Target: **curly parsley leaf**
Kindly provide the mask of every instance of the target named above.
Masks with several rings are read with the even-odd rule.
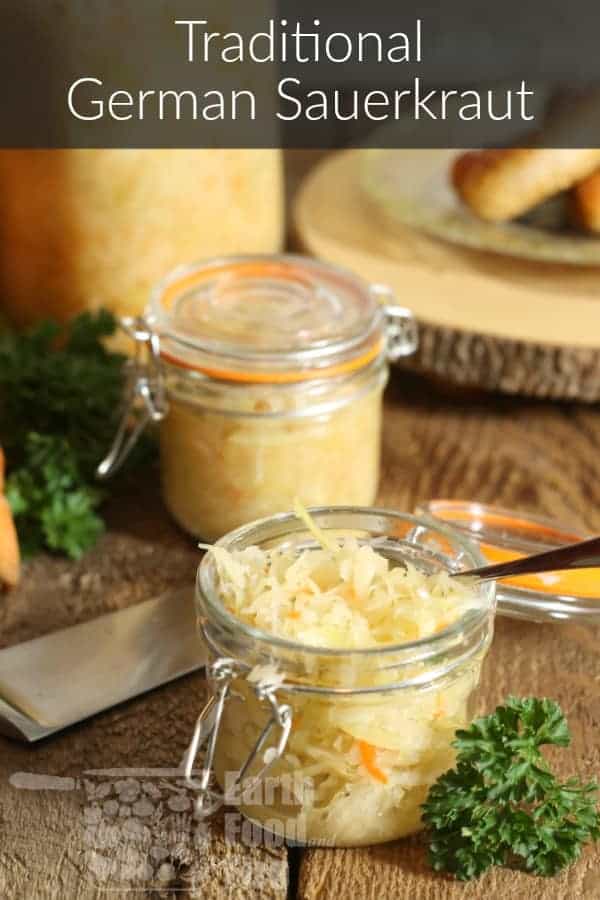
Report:
[[[0,336],[0,432],[9,467],[23,464],[28,434],[32,432],[63,437],[75,453],[83,475],[91,480],[97,464],[110,444],[114,433],[116,413],[120,407],[123,385],[125,358],[120,354],[108,352],[100,340],[115,330],[115,321],[108,312],[82,314],[64,328],[53,322],[46,322],[25,334],[5,333]]]
[[[111,444],[117,426],[126,374],[126,357],[107,349],[103,341],[115,332],[116,321],[109,312],[81,314],[64,327],[55,322],[42,323],[27,333],[4,332],[0,334],[0,434],[8,465],[7,496],[14,515],[22,551],[25,556],[47,549],[76,558],[93,544],[104,528],[97,511],[104,495],[97,490],[94,470]],[[150,457],[151,442],[143,439],[128,462],[132,465]]]
[[[457,767],[443,774],[431,788],[423,808],[423,819],[430,831],[429,860],[434,870],[452,872],[460,881],[478,877],[493,865],[518,865],[530,872],[546,876],[555,874],[578,858],[585,843],[600,838],[600,816],[596,803],[597,785],[573,778],[561,783],[551,771],[540,749],[544,745],[567,746],[571,740],[567,722],[558,704],[548,699],[511,697],[491,715],[475,720],[468,729],[458,731],[454,745],[457,750]]]
[[[13,512],[20,539],[22,552],[25,556],[34,554],[44,548],[63,552],[72,558],[77,558],[95,542],[103,529],[103,523],[95,511],[102,498],[101,492],[88,485],[82,477],[74,452],[64,439],[53,436],[46,436],[31,432],[26,439],[24,464],[7,478],[6,495]]]

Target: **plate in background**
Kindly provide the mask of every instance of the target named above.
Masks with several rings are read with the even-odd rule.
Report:
[[[420,345],[415,355],[402,361],[403,366],[456,384],[538,397],[600,401],[600,266],[551,263],[477,250],[433,238],[419,229],[390,222],[369,199],[360,185],[369,157],[381,151],[371,149],[329,154],[310,171],[296,194],[294,204],[294,227],[300,246],[317,257],[347,268],[371,282],[381,282],[392,288],[400,304],[411,308],[420,325]],[[409,151],[413,154],[429,155],[429,151]]]
[[[542,205],[520,220],[506,223],[490,223],[479,219],[463,205],[451,186],[449,175],[454,158],[464,151],[443,149],[425,150],[384,149],[364,153],[360,179],[361,187],[391,225],[415,227],[431,236],[465,247],[526,259],[574,265],[600,265],[600,239],[567,228],[564,198],[559,197]]]

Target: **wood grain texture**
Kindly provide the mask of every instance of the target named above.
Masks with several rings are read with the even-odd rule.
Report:
[[[568,399],[573,398],[588,402],[597,401],[600,397],[600,369],[599,354],[596,349],[541,345],[532,342],[497,338],[471,331],[459,331],[421,322],[419,346],[415,355],[404,364],[406,368],[446,378],[459,385],[473,385],[489,390],[498,390],[508,394],[521,394],[529,396]]]
[[[379,500],[387,505],[409,510],[422,501],[436,497],[464,499],[504,505],[557,518],[565,524],[600,532],[600,481],[597,477],[597,462],[600,452],[600,415],[598,409],[574,404],[519,399],[448,387],[442,383],[398,372],[393,374],[386,396],[383,439],[382,478]]]
[[[32,748],[0,739],[0,897],[4,900],[92,900],[137,896],[249,900],[285,898],[289,873],[283,853],[225,841],[219,821],[206,833],[194,828],[187,808],[174,817],[160,809],[144,823],[152,832],[126,825],[133,802],[121,799],[114,821],[102,805],[115,800],[115,781],[109,776],[93,775],[76,791],[26,791],[9,784],[9,777],[21,771],[77,779],[89,768],[174,766],[181,760],[203,692],[202,679],[193,676],[111,711]],[[559,518],[564,524],[600,533],[600,411],[592,407],[523,400],[460,389],[396,371],[386,394],[380,504],[406,510],[431,497],[463,498],[498,503]],[[193,543],[171,525],[159,500],[157,473],[139,479],[108,512],[110,531],[97,547],[78,563],[42,557],[26,565],[20,589],[0,598],[0,647],[145,599],[167,587],[190,583],[198,557]],[[509,872],[495,872],[475,885],[458,885],[428,871],[420,839],[370,849],[308,851],[303,858],[297,893],[299,897],[367,900],[452,900],[456,898],[488,900],[509,896],[519,900],[600,900],[600,859],[596,848],[559,879],[541,880]],[[487,709],[510,693],[547,693],[564,703],[574,735],[573,746],[557,755],[563,771],[600,775],[600,682],[597,658],[599,631],[574,625],[539,626],[501,620],[485,668],[480,704]],[[319,155],[302,153],[293,166],[296,173]],[[103,797],[105,781],[111,782],[110,794]]]
[[[420,501],[436,496],[480,500],[554,516],[569,524],[600,532],[600,486],[594,474],[600,447],[600,414],[590,409],[443,390],[418,378],[397,375],[388,389],[384,433],[384,472],[379,502],[408,510]],[[307,850],[301,866],[299,893],[301,900],[330,900],[341,897],[408,900],[480,900],[510,896],[520,900],[600,900],[600,847],[588,849],[580,862],[558,878],[542,879],[498,869],[475,883],[464,885],[432,873],[426,865],[424,843],[418,838],[386,846],[343,851]],[[595,777],[600,776],[600,670],[597,663],[600,629],[573,625],[536,625],[499,618],[492,647],[484,667],[479,703],[480,711],[489,711],[509,694],[547,696],[557,699],[567,713],[573,734],[572,747],[552,755],[561,773]]]
[[[3,900],[90,900],[102,897],[132,897],[132,891],[206,900],[286,897],[288,875],[285,851],[253,847],[225,839],[222,818],[202,829],[191,817],[191,797],[174,774],[159,778],[152,770],[177,768],[190,738],[196,716],[205,697],[202,676],[190,676],[29,748],[0,738],[0,894]],[[112,530],[78,564],[42,556],[25,566],[21,587],[2,598],[0,609],[0,637],[4,646],[134,603],[173,586],[191,584],[199,556],[193,542],[172,526],[158,498],[156,472],[149,479],[142,478],[108,515]],[[70,779],[73,790],[27,790],[14,785],[32,774]],[[133,769],[134,773],[101,774],[104,770]]]
[[[400,304],[412,309],[420,324],[421,342],[416,354],[402,364],[407,368],[436,375],[459,384],[529,396],[597,401],[600,397],[600,355],[597,351],[600,301],[598,268],[562,265],[523,260],[462,248],[431,238],[407,227],[391,227],[362,193],[360,183],[363,155],[355,150],[325,159],[307,176],[296,197],[293,216],[298,242],[309,252],[325,260],[349,268],[371,282],[380,282],[392,287]]]

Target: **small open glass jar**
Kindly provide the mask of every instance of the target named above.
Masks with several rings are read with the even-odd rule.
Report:
[[[305,505],[371,504],[376,496],[379,469],[382,393],[388,375],[388,362],[415,351],[416,327],[410,312],[393,304],[391,294],[381,286],[370,286],[344,270],[299,256],[249,256],[217,260],[176,270],[154,289],[145,319],[125,322],[147,360],[139,362],[126,417],[137,403],[142,412],[132,433],[125,421],[111,452],[98,471],[102,477],[115,470],[147,420],[160,421],[161,488],[167,508],[184,530],[211,541],[245,522],[290,509],[297,495]]]
[[[296,842],[336,846],[354,846],[385,842],[413,833],[421,827],[420,808],[432,783],[455,762],[451,743],[456,730],[470,721],[482,663],[492,637],[495,607],[493,583],[481,583],[474,588],[476,602],[457,621],[429,637],[410,642],[358,650],[327,649],[278,638],[241,622],[221,603],[214,559],[208,552],[198,569],[197,602],[201,631],[209,650],[211,696],[199,719],[186,761],[186,775],[199,792],[198,811],[210,811],[219,801],[238,806],[245,816],[270,832]],[[374,542],[376,550],[400,566],[406,560],[425,572],[454,571],[482,564],[478,549],[453,529],[428,519],[370,508],[337,507],[310,511],[317,526],[331,536],[352,534],[362,543]],[[290,513],[243,526],[217,543],[232,552],[250,547],[316,548],[303,523]],[[193,770],[195,757],[204,741],[208,743],[199,780]],[[213,774],[221,790],[209,788]]]

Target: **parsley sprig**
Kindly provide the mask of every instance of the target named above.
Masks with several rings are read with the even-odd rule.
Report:
[[[585,783],[574,777],[561,783],[552,772],[540,749],[544,745],[567,746],[571,740],[568,725],[559,705],[550,699],[511,697],[491,715],[475,720],[468,729],[458,731],[454,745],[457,750],[457,767],[442,775],[431,788],[423,808],[423,819],[430,831],[429,860],[434,870],[452,872],[460,881],[478,877],[492,865],[513,865],[539,875],[552,876],[579,858],[584,843],[600,838],[600,816],[596,804],[597,784]]]
[[[31,555],[45,548],[77,558],[95,542],[104,526],[97,510],[106,494],[95,482],[95,468],[110,446],[120,412],[125,373],[125,357],[106,348],[104,340],[115,332],[116,321],[109,312],[81,314],[65,326],[48,320],[25,334],[6,331],[0,335],[0,441],[6,454],[8,469],[6,495],[13,512],[23,556]],[[138,461],[148,454],[149,443],[142,442],[133,458]]]
[[[94,313],[83,313],[64,326],[54,321],[46,321],[25,333],[6,332],[0,335],[0,433],[9,468],[24,464],[28,453],[27,440],[31,432],[64,439],[75,454],[83,477],[92,479],[95,467],[106,451],[114,433],[115,412],[119,409],[123,385],[124,356],[106,349],[102,339],[113,335],[116,325],[114,317],[105,310]]]
[[[17,525],[21,551],[24,557],[35,555],[45,548],[63,552],[71,558],[78,558],[95,542],[104,529],[104,523],[96,512],[103,495],[83,478],[75,453],[63,438],[29,432],[26,438],[24,463],[8,477],[6,495]]]

